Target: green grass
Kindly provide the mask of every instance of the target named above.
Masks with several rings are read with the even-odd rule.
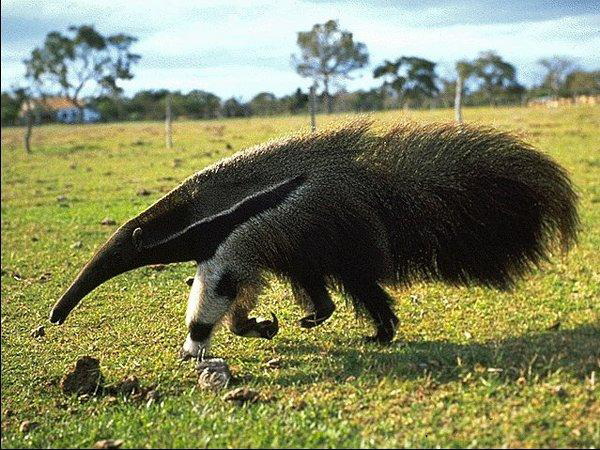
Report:
[[[313,330],[302,330],[295,324],[301,315],[286,284],[274,279],[262,296],[258,313],[277,312],[282,327],[274,341],[249,340],[218,330],[212,352],[227,359],[240,385],[260,391],[263,402],[240,407],[221,400],[222,394],[198,390],[193,363],[180,363],[176,356],[186,332],[183,320],[188,289],[183,280],[195,272],[191,263],[168,266],[163,272],[145,268],[115,278],[94,291],[60,328],[46,323],[50,308],[92,253],[117,227],[99,224],[107,216],[120,223],[135,215],[195,171],[238,150],[307,127],[307,117],[264,118],[174,123],[174,149],[165,151],[162,123],[146,123],[74,126],[47,125],[34,130],[32,155],[23,154],[21,129],[2,129],[2,447],[84,447],[104,438],[123,439],[125,447],[168,446],[290,447],[485,446],[600,447],[600,107],[576,107],[554,110],[515,108],[466,110],[466,119],[516,131],[568,168],[581,196],[582,229],[578,246],[566,256],[555,255],[549,265],[524,279],[512,294],[480,288],[459,289],[437,284],[417,284],[404,291],[392,291],[401,323],[398,339],[388,348],[366,344],[360,339],[371,331],[369,323],[356,321],[352,310],[337,296],[338,310],[326,324]],[[143,386],[156,386],[163,399],[151,405],[120,397],[115,403],[102,396],[85,401],[62,395],[58,381],[82,354],[98,358],[107,382],[115,382],[128,375],[136,375]],[[452,112],[447,111],[375,113],[376,120],[391,122],[405,116],[417,121],[449,120]],[[23,420],[38,422],[38,427],[25,434],[18,429]],[[46,324],[45,338],[30,338],[30,330]],[[282,358],[282,368],[270,369],[263,363],[274,357]],[[318,118],[320,123],[342,120],[334,116]],[[143,188],[152,192],[149,196],[136,195]]]

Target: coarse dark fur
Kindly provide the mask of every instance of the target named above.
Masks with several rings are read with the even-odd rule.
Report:
[[[516,136],[484,126],[405,123],[376,132],[370,122],[362,119],[340,128],[270,142],[240,153],[199,172],[120,229],[94,258],[121,261],[117,268],[106,269],[108,263],[90,262],[53,310],[52,320],[60,323],[83,296],[106,279],[133,268],[157,262],[199,261],[198,281],[203,287],[192,310],[194,334],[210,334],[214,324],[228,312],[231,330],[251,330],[261,337],[272,337],[273,329],[247,317],[264,271],[290,279],[297,299],[309,312],[300,325],[309,328],[325,321],[335,308],[326,288],[341,288],[359,309],[367,310],[378,328],[374,339],[385,342],[393,338],[397,321],[382,285],[406,285],[417,280],[438,280],[455,285],[482,285],[504,289],[512,287],[522,275],[548,258],[556,243],[566,251],[575,241],[578,222],[575,193],[565,170]],[[243,299],[236,299],[239,292],[254,292]],[[212,278],[217,289],[208,294]]]

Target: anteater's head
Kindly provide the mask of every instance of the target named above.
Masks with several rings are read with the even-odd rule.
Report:
[[[201,205],[196,205],[188,187],[183,185],[168,194],[138,216],[121,226],[100,248],[83,268],[71,285],[53,307],[49,320],[56,324],[62,324],[73,308],[90,292],[104,282],[122,273],[144,266],[189,261],[204,261],[213,256],[217,248],[231,233],[237,227],[251,218],[283,203],[304,181],[304,176],[296,176],[270,186],[240,199],[227,208],[215,214],[203,218]]]

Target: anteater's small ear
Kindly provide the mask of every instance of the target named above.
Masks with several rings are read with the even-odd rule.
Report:
[[[132,240],[134,245],[138,252],[142,250],[143,246],[142,237],[142,230],[140,227],[136,227],[138,228],[135,228],[132,234]]]

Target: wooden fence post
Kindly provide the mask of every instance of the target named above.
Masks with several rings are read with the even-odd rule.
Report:
[[[32,112],[29,108],[26,113],[26,128],[24,136],[24,145],[26,153],[31,153],[31,148],[30,144],[33,124]]]
[[[459,72],[456,83],[455,106],[455,120],[460,123],[462,122],[462,100],[463,80],[462,76]]]
[[[316,104],[315,93],[316,87],[314,82],[313,84],[310,88],[310,104],[311,126],[311,131],[314,132],[316,131]]]

